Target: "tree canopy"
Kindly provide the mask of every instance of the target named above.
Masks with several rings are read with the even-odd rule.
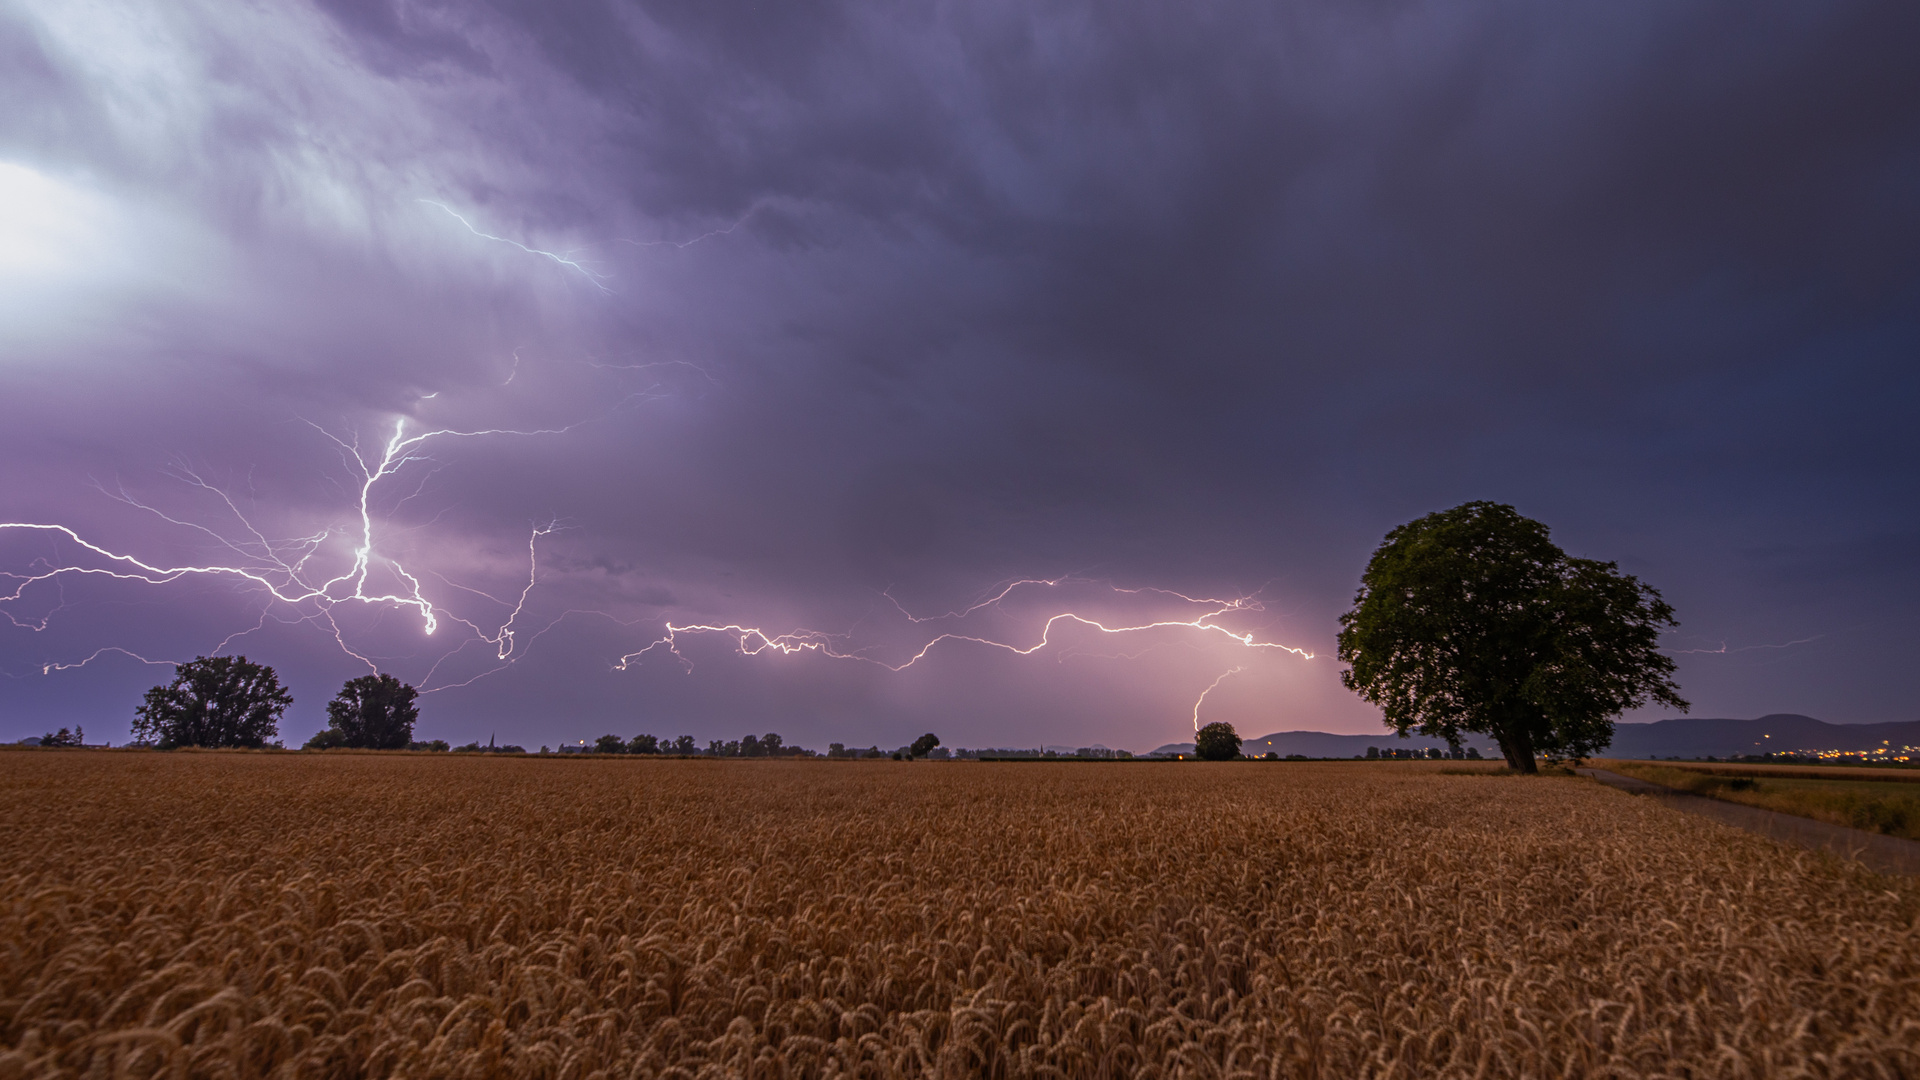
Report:
[[[1203,726],[1196,735],[1196,754],[1203,759],[1211,761],[1230,760],[1240,755],[1242,740],[1233,726],[1225,722],[1216,721]]]
[[[162,750],[185,746],[261,748],[276,734],[279,720],[293,699],[271,667],[253,663],[243,656],[200,657],[177,666],[173,682],[149,689],[131,727],[137,741],[156,743]]]
[[[1383,709],[1389,727],[1457,743],[1464,732],[1487,734],[1497,741],[1511,768],[1533,773],[1536,756],[1579,759],[1609,745],[1618,713],[1654,701],[1687,711],[1672,677],[1674,662],[1656,648],[1662,628],[1676,626],[1672,610],[1656,590],[1607,562],[1570,557],[1551,541],[1547,527],[1500,503],[1472,502],[1407,523],[1391,531],[1368,563],[1353,609],[1341,617],[1337,657],[1351,666],[1341,677],[1346,686]]]
[[[323,744],[370,749],[407,749],[411,745],[413,728],[418,719],[417,690],[393,676],[384,673],[349,679],[327,707],[331,732],[338,732],[337,737],[324,730],[308,746]]]
[[[925,758],[932,750],[940,745],[940,739],[934,733],[926,733],[913,741],[909,748],[909,755],[914,758]]]

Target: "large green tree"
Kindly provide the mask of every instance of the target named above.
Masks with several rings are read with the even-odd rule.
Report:
[[[261,748],[277,733],[278,721],[293,699],[271,667],[249,662],[245,656],[200,657],[177,666],[173,682],[149,689],[131,727],[137,741],[154,743],[163,749],[187,746]]]
[[[1615,715],[1651,701],[1687,711],[1673,678],[1674,662],[1656,648],[1663,628],[1678,625],[1658,592],[1610,563],[1571,557],[1552,542],[1547,527],[1500,503],[1472,502],[1418,519],[1390,532],[1367,566],[1353,609],[1341,617],[1337,657],[1349,665],[1342,682],[1384,711],[1386,723],[1404,736],[1410,731],[1456,743],[1465,732],[1492,736],[1512,769],[1536,772],[1535,757],[1582,759],[1611,743]]]
[[[411,745],[413,728],[418,719],[417,690],[391,675],[382,673],[349,679],[327,707],[331,730],[340,732],[337,745],[371,749],[406,749]]]

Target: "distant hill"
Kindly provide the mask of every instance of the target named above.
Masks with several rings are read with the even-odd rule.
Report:
[[[1604,754],[1621,758],[1731,756],[1741,754],[1826,750],[1865,751],[1884,748],[1920,747],[1920,721],[1871,724],[1832,724],[1799,714],[1773,714],[1752,720],[1713,718],[1680,718],[1642,724],[1617,724],[1613,743]]]
[[[1349,758],[1365,755],[1369,746],[1382,749],[1446,749],[1445,741],[1414,736],[1402,740],[1388,730],[1378,734],[1346,735],[1312,731],[1293,731],[1276,733],[1243,742],[1242,752],[1252,757],[1272,752],[1284,757],[1293,753],[1314,758]],[[1477,747],[1483,755],[1500,756],[1496,744],[1482,736],[1468,736],[1462,743],[1463,747]],[[1194,742],[1168,744],[1150,751],[1154,754],[1195,754]]]
[[[1613,744],[1602,754],[1621,758],[1729,756],[1775,752],[1836,750],[1867,751],[1884,747],[1893,750],[1909,747],[1920,749],[1920,721],[1871,724],[1834,724],[1797,714],[1774,714],[1751,720],[1712,718],[1678,718],[1649,723],[1617,723]],[[1368,747],[1412,749],[1446,746],[1443,741],[1414,737],[1402,740],[1386,730],[1378,734],[1346,735],[1312,731],[1289,731],[1244,741],[1243,752],[1249,755],[1296,754],[1318,758],[1348,758],[1364,755]],[[1479,748],[1483,756],[1500,757],[1496,743],[1482,736],[1469,736],[1462,744]],[[1194,743],[1169,743],[1151,752],[1157,754],[1193,754]]]

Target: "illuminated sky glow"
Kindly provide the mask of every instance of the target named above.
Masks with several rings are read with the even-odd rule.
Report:
[[[1476,497],[1515,503],[1576,554],[1612,559],[1664,590],[1683,623],[1668,643],[1702,716],[1800,712],[1839,722],[1914,718],[1906,671],[1920,642],[1920,467],[1910,418],[1920,398],[1920,14],[1893,4],[1175,5],[444,4],[391,0],[153,5],[28,0],[0,20],[0,403],[0,741],[76,722],[116,742],[166,662],[225,648],[277,665],[297,696],[286,735],[304,740],[341,681],[377,667],[424,686],[423,734],[549,744],[612,732],[897,746],[930,729],[950,745],[1159,745],[1217,718],[1243,731],[1372,731],[1377,715],[1339,687],[1332,636],[1370,550],[1394,524]]]

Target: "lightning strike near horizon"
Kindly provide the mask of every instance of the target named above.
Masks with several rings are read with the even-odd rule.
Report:
[[[1193,729],[1197,735],[1200,730],[1200,710],[1207,696],[1227,678],[1244,670],[1244,667],[1235,667],[1217,677],[1198,697],[1195,701],[1192,712]]]
[[[221,529],[169,514],[122,491],[108,496],[167,522],[209,537],[230,556],[220,561],[175,565],[147,560],[97,544],[68,526],[33,522],[0,522],[0,533],[41,533],[61,538],[97,559],[55,563],[42,555],[25,571],[0,571],[14,586],[0,597],[0,612],[16,627],[43,632],[60,606],[36,618],[22,618],[9,609],[36,586],[76,575],[159,585],[196,577],[233,579],[269,598],[255,626],[228,635],[213,649],[217,653],[236,638],[263,628],[279,607],[281,623],[310,623],[329,632],[343,652],[378,672],[378,662],[351,646],[334,612],[346,604],[412,612],[420,621],[422,634],[432,636],[448,621],[467,628],[472,636],[435,662],[426,683],[448,657],[476,641],[492,646],[502,667],[514,659],[519,623],[538,578],[538,543],[561,526],[552,522],[529,530],[527,579],[512,602],[463,586],[456,586],[511,610],[492,630],[428,597],[415,570],[379,550],[374,504],[376,488],[415,463],[430,461],[421,450],[431,440],[506,435],[562,434],[570,428],[523,431],[507,429],[459,430],[445,428],[408,435],[406,417],[400,417],[384,442],[368,450],[357,437],[345,438],[309,423],[338,449],[358,482],[348,525],[282,539],[271,539],[226,491],[188,468],[176,471],[176,479],[214,495],[233,521]],[[147,664],[178,664],[180,660],[157,660],[120,646],[107,646],[80,660],[43,663],[42,674],[82,667],[104,654],[118,653]],[[329,575],[311,568],[341,539],[347,546],[345,565]]]
[[[1108,635],[1139,634],[1157,630],[1192,631],[1204,636],[1217,635],[1245,649],[1282,651],[1309,660],[1315,657],[1309,650],[1258,639],[1253,633],[1234,630],[1215,621],[1226,616],[1263,611],[1263,607],[1253,595],[1224,599],[1189,596],[1175,591],[1151,587],[1129,588],[1105,585],[1114,594],[1133,596],[1153,595],[1204,609],[1193,617],[1111,621],[1071,611],[1060,611],[1044,618],[1035,637],[1023,643],[949,629],[926,640],[905,659],[896,663],[870,654],[873,647],[853,647],[850,634],[803,629],[779,633],[741,624],[667,623],[664,635],[615,661],[614,670],[624,671],[658,648],[673,656],[689,674],[694,665],[679,648],[681,636],[720,634],[732,637],[741,655],[816,653],[833,659],[866,662],[896,673],[916,665],[943,642],[967,643],[1028,657],[1053,645],[1055,628],[1065,623]],[[962,620],[981,611],[1002,606],[1017,590],[1089,583],[1081,578],[1012,580],[975,604],[937,616],[915,616],[886,592],[887,599],[913,625]],[[1192,707],[1196,723],[1201,701],[1227,677],[1245,669],[1238,666],[1215,679]]]
[[[438,208],[458,221],[476,236],[493,241],[507,244],[529,254],[546,258],[560,266],[578,272],[601,293],[610,295],[611,291],[602,283],[606,276],[595,271],[575,260],[558,253],[532,247],[513,239],[488,233],[475,226],[467,218],[441,202],[424,198],[417,201]]]

